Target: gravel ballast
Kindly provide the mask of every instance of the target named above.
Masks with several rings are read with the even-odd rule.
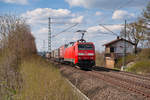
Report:
[[[120,87],[115,85],[108,82],[106,82],[102,80],[91,75],[87,74],[88,71],[79,70],[79,69],[68,66],[60,65],[60,71],[64,77],[65,77],[73,83],[71,84],[73,84],[83,93],[88,97],[91,99],[89,100],[150,100],[146,98],[145,97],[138,94],[132,92]]]

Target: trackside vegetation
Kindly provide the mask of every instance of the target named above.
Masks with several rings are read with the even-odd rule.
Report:
[[[18,94],[16,100],[79,100],[79,98],[76,93],[75,94],[70,86],[61,75],[59,71],[55,66],[50,63],[46,61],[42,58],[35,55],[35,56],[30,57],[22,62],[20,69],[20,72],[22,76],[23,82],[23,87],[21,91],[22,92],[16,93]]]
[[[149,74],[150,72],[150,49],[148,48],[144,49],[141,50],[141,51],[136,54],[131,54],[127,56],[126,57],[126,64],[127,68],[126,71],[127,71],[139,74]],[[122,61],[123,59],[122,58],[118,60],[115,66],[116,68],[120,69],[122,65]],[[131,63],[133,64],[130,64]]]
[[[127,72],[128,71],[140,74],[149,74],[150,72],[150,50],[148,47],[147,49],[143,49],[139,54],[138,52],[137,56],[132,60],[136,63],[132,65],[127,68]]]
[[[141,74],[145,74],[150,73],[150,60],[143,60],[138,62],[137,62],[133,65],[131,67],[127,68],[127,71],[136,73]]]
[[[74,93],[72,89],[62,76],[61,78],[60,72],[53,66],[53,65],[48,62],[47,62],[42,58],[38,56],[37,57],[37,52],[35,42],[35,40],[31,33],[30,27],[26,24],[26,21],[19,17],[18,17],[11,15],[1,15],[0,18],[0,100],[79,100],[78,96]]]
[[[0,99],[3,100],[13,100],[14,95],[16,95],[17,91],[21,90],[22,86],[22,81],[23,83],[22,77],[20,73],[20,67],[23,60],[28,56],[34,54],[36,54],[36,48],[34,40],[34,38],[31,34],[30,27],[26,24],[24,20],[12,15],[1,15],[0,18]]]

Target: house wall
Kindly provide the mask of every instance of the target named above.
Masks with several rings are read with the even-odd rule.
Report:
[[[105,67],[108,68],[114,68],[115,63],[114,59],[110,58],[111,57],[106,57],[105,60]]]
[[[121,41],[117,42],[111,45],[112,46],[115,48],[114,53],[124,53],[124,41]],[[126,53],[133,53],[134,51],[134,45],[130,44],[132,43],[126,42]]]
[[[115,59],[122,57],[124,52],[124,41],[119,41],[111,45],[105,47],[105,67],[110,68],[114,68],[115,63]],[[134,45],[130,44],[132,43],[126,42],[126,53],[133,53],[134,51]],[[114,52],[109,52],[111,51],[110,48],[113,47],[114,47]]]

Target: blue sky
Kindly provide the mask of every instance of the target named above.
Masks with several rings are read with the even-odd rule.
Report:
[[[88,41],[94,42],[98,51],[103,51],[104,49],[103,44],[112,40],[116,38],[116,36],[114,35],[110,35],[102,34],[102,32],[105,33],[110,33],[98,24],[105,24],[105,27],[109,28],[111,30],[119,35],[121,28],[123,28],[123,25],[125,18],[129,24],[131,22],[138,20],[137,19],[140,15],[142,11],[146,6],[149,0],[0,0],[0,14],[14,14],[18,16],[24,17],[27,21],[27,22],[31,27],[32,33],[34,36],[36,40],[37,47],[39,51],[43,51],[43,50],[47,51],[47,45],[48,31],[47,27],[48,19],[49,16],[53,18],[52,21],[52,35],[54,35],[69,27],[74,25],[74,24],[78,23],[78,25],[67,31],[53,38],[52,39],[52,49],[55,49],[64,44],[69,42],[78,40],[80,38],[80,34],[76,33],[77,30],[81,29],[87,30],[87,32],[84,38]]]

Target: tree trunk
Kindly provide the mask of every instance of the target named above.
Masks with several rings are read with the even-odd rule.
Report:
[[[137,53],[137,44],[135,44],[135,50],[134,51],[136,55]]]

